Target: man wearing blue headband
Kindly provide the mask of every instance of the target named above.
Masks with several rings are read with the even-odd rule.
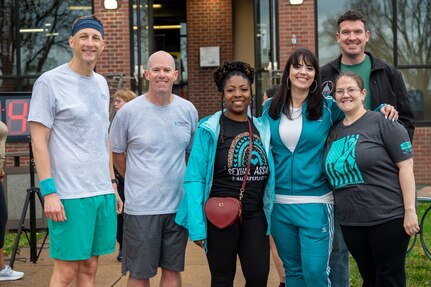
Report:
[[[44,210],[47,217],[50,236],[50,255],[54,260],[54,269],[49,286],[70,286],[74,279],[77,286],[94,286],[99,255],[115,252],[117,215],[122,209],[122,203],[116,191],[116,182],[112,167],[108,137],[109,117],[109,89],[104,77],[94,72],[96,62],[104,47],[104,29],[102,24],[94,15],[78,18],[73,25],[69,43],[74,53],[71,61],[41,75],[34,84],[28,120],[29,120],[35,161],[40,181],[40,189],[44,199]]]

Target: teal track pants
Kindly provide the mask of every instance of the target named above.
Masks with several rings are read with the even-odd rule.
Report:
[[[329,279],[329,257],[332,249],[334,213],[332,204],[309,203],[311,204],[275,204],[272,213],[272,227],[271,232],[275,242],[279,255],[283,262],[286,279],[286,286],[293,287],[326,287],[331,286]]]

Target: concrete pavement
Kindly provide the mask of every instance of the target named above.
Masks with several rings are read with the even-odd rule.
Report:
[[[29,247],[21,248],[21,254],[17,255],[14,265],[14,270],[25,272],[25,275],[23,279],[16,281],[0,282],[0,286],[21,287],[43,287],[48,286],[53,266],[53,260],[49,258],[49,241],[42,251],[37,263],[34,264],[29,261]],[[185,271],[182,273],[183,287],[199,287],[210,286],[210,275],[206,258],[202,249],[189,241],[186,252],[186,260]],[[97,276],[97,286],[108,287],[122,287],[126,286],[127,280],[127,276],[121,278],[120,269],[120,264],[116,259],[117,252],[100,257],[99,266]],[[278,280],[274,265],[271,258],[271,265],[268,286],[273,287],[278,286]],[[235,279],[234,287],[244,286],[245,282],[238,261],[237,270],[237,275]],[[158,286],[160,277],[160,273],[156,277],[151,280],[151,286]],[[114,283],[119,279],[118,283]]]
[[[48,286],[49,280],[52,272],[53,260],[49,258],[48,242],[45,246],[36,264],[29,262],[29,247],[21,248],[21,254],[17,255],[14,266],[14,270],[26,272],[24,278],[18,281],[0,282],[0,287],[6,286],[16,287],[14,286],[29,287],[43,287]],[[183,284],[184,287],[200,287],[209,286],[210,279],[210,275],[205,255],[201,249],[189,241],[186,252],[186,263],[185,270],[182,274]],[[127,277],[121,277],[120,270],[120,264],[116,259],[117,252],[112,254],[100,257],[99,269],[97,275],[97,286],[108,287],[125,287],[127,282]],[[268,287],[273,287],[278,286],[278,278],[272,260],[268,282]],[[239,263],[237,266],[237,275],[235,279],[234,287],[244,286],[244,280]],[[431,186],[421,186],[418,192],[418,196],[431,197]],[[151,282],[153,286],[157,286],[160,278],[160,273]],[[119,279],[118,283],[114,284]]]

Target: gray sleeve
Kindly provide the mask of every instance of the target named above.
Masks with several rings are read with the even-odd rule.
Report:
[[[404,126],[398,122],[394,122],[384,119],[380,119],[381,126],[380,131],[385,148],[395,164],[399,162],[413,157],[412,150],[412,146],[410,141],[408,132]]]
[[[54,123],[55,116],[56,112],[55,97],[49,85],[43,80],[39,79],[34,85],[33,88],[28,118],[28,121],[38,122],[51,129]]]
[[[198,113],[196,109],[192,103],[191,106],[191,138],[189,143],[186,149],[186,152],[189,153],[191,152],[192,147],[196,131],[198,122]]]
[[[128,132],[123,122],[123,118],[122,118],[120,113],[118,113],[115,117],[112,123],[110,130],[110,138],[112,146],[112,151],[116,153],[122,153],[126,152],[127,148],[127,136]]]

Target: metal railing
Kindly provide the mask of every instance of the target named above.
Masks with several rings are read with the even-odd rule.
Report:
[[[428,246],[425,240],[425,223],[427,219],[427,215],[429,214],[431,215],[430,210],[431,212],[431,197],[418,197],[418,202],[421,202],[430,203],[430,205],[425,211],[422,216],[420,220],[420,226],[421,228],[419,233],[415,234],[411,243],[407,251],[407,255],[409,255],[412,251],[416,243],[418,236],[419,236],[420,243],[424,251],[426,256],[431,260],[431,249],[430,251],[431,246]],[[431,218],[428,218],[428,220],[431,220]]]

